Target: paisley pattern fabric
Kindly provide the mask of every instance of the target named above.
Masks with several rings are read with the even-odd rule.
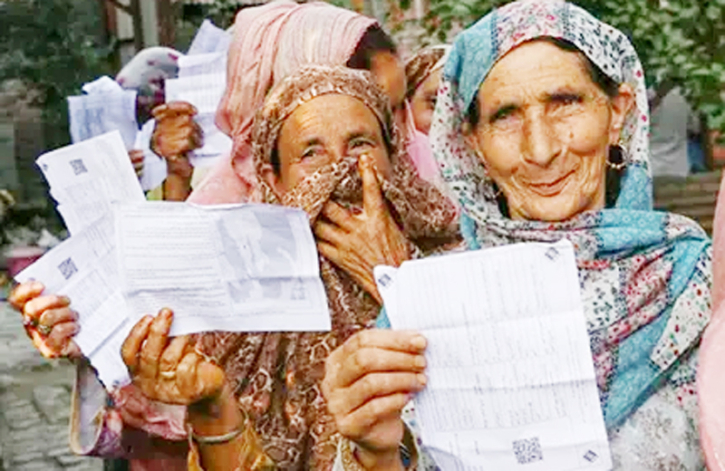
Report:
[[[451,48],[449,45],[436,45],[423,48],[405,62],[405,70],[407,82],[406,98],[411,99],[418,87],[434,72],[441,69],[444,66]]]
[[[198,337],[199,348],[225,368],[228,379],[236,390],[241,406],[253,420],[265,451],[280,469],[330,469],[336,452],[338,437],[320,390],[325,361],[329,353],[357,331],[372,327],[381,307],[343,271],[321,257],[321,274],[326,288],[332,320],[332,331],[323,333],[267,333],[259,334],[213,333]],[[272,91],[256,118],[252,133],[252,151],[259,177],[268,164],[283,123],[298,106],[321,95],[342,94],[354,97],[366,104],[378,117],[388,141],[394,171],[390,181],[378,176],[382,191],[398,223],[413,245],[424,248],[457,239],[457,214],[451,202],[431,185],[418,178],[415,169],[400,145],[400,139],[385,98],[373,84],[367,72],[310,65],[293,74]],[[308,214],[312,225],[326,202],[332,199],[346,206],[360,206],[362,199],[362,183],[358,173],[356,159],[346,158],[313,174],[281,198],[260,178],[254,197],[257,201],[303,208]]]

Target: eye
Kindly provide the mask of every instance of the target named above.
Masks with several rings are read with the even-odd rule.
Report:
[[[368,138],[362,137],[358,137],[353,139],[352,139],[349,145],[350,149],[358,149],[366,147],[373,147],[375,143],[370,139]]]
[[[494,123],[502,121],[513,116],[517,109],[514,105],[510,105],[508,106],[504,106],[495,111],[490,117],[489,120],[490,123]]]
[[[315,157],[321,153],[321,148],[318,146],[313,146],[305,149],[301,156],[301,160],[309,159]]]

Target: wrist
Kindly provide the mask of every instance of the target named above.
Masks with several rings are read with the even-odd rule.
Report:
[[[229,385],[225,385],[217,395],[210,397],[189,405],[187,408],[187,420],[195,435],[206,436],[214,436],[223,435],[239,429],[244,425],[244,417],[239,407],[232,391]]]
[[[168,201],[184,201],[189,195],[191,191],[191,175],[187,176],[169,172],[163,184],[164,194],[164,199]]]
[[[353,454],[355,458],[363,468],[370,470],[393,471],[405,470],[402,462],[399,449],[395,449],[380,451],[373,451],[356,445],[353,450]]]

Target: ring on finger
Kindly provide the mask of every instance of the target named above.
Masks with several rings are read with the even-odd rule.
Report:
[[[37,325],[36,330],[42,335],[46,337],[51,334],[52,328],[52,327],[46,325],[41,324]]]
[[[161,371],[160,373],[159,371],[159,376],[164,379],[170,380],[174,380],[176,377],[176,372],[174,371]]]

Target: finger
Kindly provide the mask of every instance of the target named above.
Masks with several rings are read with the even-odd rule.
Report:
[[[317,244],[318,252],[324,257],[329,260],[338,267],[342,268],[344,263],[344,257],[342,252],[338,248],[331,244],[327,242],[323,241],[318,241]],[[318,234],[318,238],[320,237]]]
[[[344,355],[351,355],[356,351],[365,348],[378,348],[395,351],[413,353],[421,353],[425,350],[427,343],[426,338],[414,331],[397,331],[382,329],[368,329],[359,332],[346,341],[343,345]]]
[[[48,309],[63,308],[70,305],[70,299],[65,296],[50,295],[34,298],[26,303],[23,311],[24,315],[32,319],[38,320],[41,315]]]
[[[29,281],[22,283],[13,289],[8,299],[9,303],[18,311],[22,311],[26,303],[32,299],[36,298],[41,295],[44,289],[44,285],[37,281]]]
[[[363,436],[367,430],[384,418],[390,417],[400,413],[410,399],[409,395],[403,393],[376,398],[366,403],[353,412],[347,415],[338,421],[338,428],[343,435],[352,438],[359,438]]]
[[[68,358],[73,359],[82,358],[82,353],[80,349],[76,343],[71,339],[66,345],[66,347],[61,351],[61,355]]]
[[[355,227],[355,220],[345,208],[333,201],[328,201],[322,209],[322,214],[333,223],[349,232]]]
[[[358,162],[358,166],[362,181],[363,191],[363,207],[366,214],[374,214],[385,210],[386,208],[373,166],[374,165],[369,155],[362,155]]]
[[[200,397],[207,398],[219,394],[225,383],[225,377],[224,372],[222,369],[208,361],[202,361],[197,366],[197,382],[201,387]]]
[[[202,386],[197,380],[197,364],[201,361],[201,357],[194,352],[189,352],[180,361],[176,369],[176,381],[179,391],[182,396],[188,398],[192,402],[200,398],[199,395],[202,391]]]
[[[50,327],[63,322],[78,322],[78,314],[74,311],[67,307],[63,308],[49,309],[43,312],[39,318],[38,325]]]
[[[148,334],[151,324],[154,319],[152,316],[146,316],[137,322],[128,335],[123,344],[121,350],[122,358],[128,369],[131,374],[134,375],[138,367],[138,354],[141,347]]]
[[[189,336],[181,336],[173,339],[172,340],[164,351],[159,362],[159,371],[174,371],[184,355],[187,346],[189,342]]]
[[[372,373],[387,372],[421,373],[425,370],[426,362],[423,355],[394,351],[378,348],[364,348],[356,351],[350,355],[346,355],[337,374],[337,379],[340,386],[346,387],[356,382],[360,379]]]
[[[79,324],[72,322],[64,322],[54,326],[51,332],[45,341],[45,344],[54,351],[60,354],[66,347],[71,338],[79,332]]]
[[[149,332],[140,352],[138,375],[149,379],[157,377],[159,360],[168,342],[168,334],[173,319],[173,315],[169,309],[162,309],[160,313],[155,317],[149,328]]]
[[[333,245],[345,247],[346,241],[350,236],[348,232],[332,224],[319,219],[313,226],[313,231],[317,237]]]
[[[356,410],[374,398],[387,396],[400,393],[405,394],[417,393],[424,389],[427,381],[425,375],[418,373],[392,373],[385,372],[368,374],[354,383],[350,387],[341,389],[327,405],[333,414],[348,414]]]

